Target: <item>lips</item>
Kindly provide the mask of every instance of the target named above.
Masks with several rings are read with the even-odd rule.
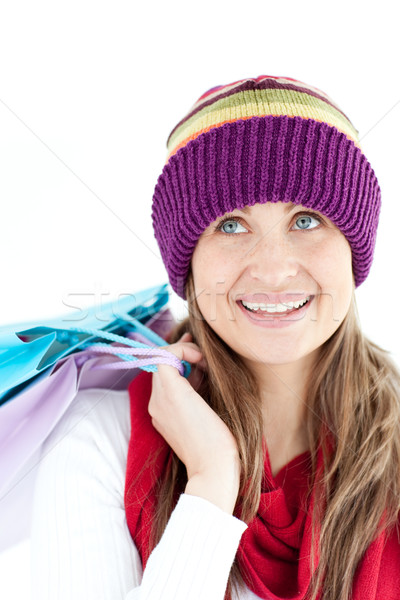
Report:
[[[284,313],[280,313],[256,312],[250,310],[244,307],[240,299],[236,302],[242,312],[253,324],[267,327],[280,327],[287,326],[300,320],[303,318],[315,296],[311,296],[309,301],[299,308],[297,309],[293,309]]]

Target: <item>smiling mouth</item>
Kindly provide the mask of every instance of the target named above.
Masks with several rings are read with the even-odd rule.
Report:
[[[300,311],[306,307],[313,300],[314,296],[309,296],[302,306],[290,308],[287,310],[281,311],[262,309],[261,308],[253,309],[245,306],[241,300],[238,301],[241,307],[250,313],[252,313],[258,317],[266,317],[279,318],[286,317]]]

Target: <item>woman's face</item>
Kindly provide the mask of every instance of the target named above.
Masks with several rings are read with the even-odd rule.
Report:
[[[346,315],[351,302],[353,286],[351,249],[349,243],[337,227],[319,212],[292,203],[268,202],[232,212],[217,219],[203,233],[199,239],[191,263],[196,298],[203,317],[216,333],[236,352],[252,361],[274,364],[285,364],[299,359],[318,349],[337,329]],[[251,302],[274,306],[280,301],[279,309],[291,308],[288,314],[266,312],[266,307],[261,307],[262,312],[249,312],[241,302],[241,298]],[[301,309],[286,306],[288,302],[310,297],[310,301]]]

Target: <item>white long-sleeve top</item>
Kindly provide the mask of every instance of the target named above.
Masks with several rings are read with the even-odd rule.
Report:
[[[32,600],[223,600],[229,574],[242,534],[247,526],[244,522],[225,512],[207,500],[187,494],[182,494],[159,543],[152,553],[143,573],[140,558],[127,526],[124,504],[125,475],[130,434],[130,403],[128,391],[96,389],[80,391],[62,419],[43,445],[40,465],[37,475],[32,514],[31,543]],[[257,600],[257,596],[248,589],[237,600]]]

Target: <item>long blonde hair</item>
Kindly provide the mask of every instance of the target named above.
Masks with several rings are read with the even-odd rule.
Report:
[[[353,288],[353,298],[347,315],[333,335],[322,345],[313,378],[309,383],[307,402],[307,428],[312,460],[312,471],[315,476],[317,446],[321,441],[324,460],[324,475],[317,493],[326,500],[324,514],[318,514],[319,501],[315,503],[312,518],[314,536],[318,523],[320,527],[319,540],[320,559],[306,596],[310,600],[315,600],[320,589],[325,600],[350,600],[355,569],[367,548],[384,527],[377,527],[384,515],[387,532],[396,525],[400,506],[400,372],[386,351],[367,338],[361,331]],[[192,273],[190,269],[186,285],[189,316],[175,327],[167,340],[173,344],[185,331],[189,331],[202,351],[207,364],[207,371],[197,391],[224,421],[237,440],[241,461],[241,484],[238,499],[241,505],[241,519],[248,523],[255,517],[259,505],[264,464],[262,439],[263,427],[260,396],[256,381],[240,357],[215,333],[202,316],[195,297]],[[150,550],[158,543],[169,519],[178,493],[184,491],[187,480],[184,464],[174,455],[157,491],[158,508],[152,531]],[[246,579],[234,561],[228,583],[228,591],[231,596],[233,588],[238,591]],[[321,435],[323,427],[331,433],[335,442],[333,452]],[[313,573],[315,561],[313,553],[310,558]]]

